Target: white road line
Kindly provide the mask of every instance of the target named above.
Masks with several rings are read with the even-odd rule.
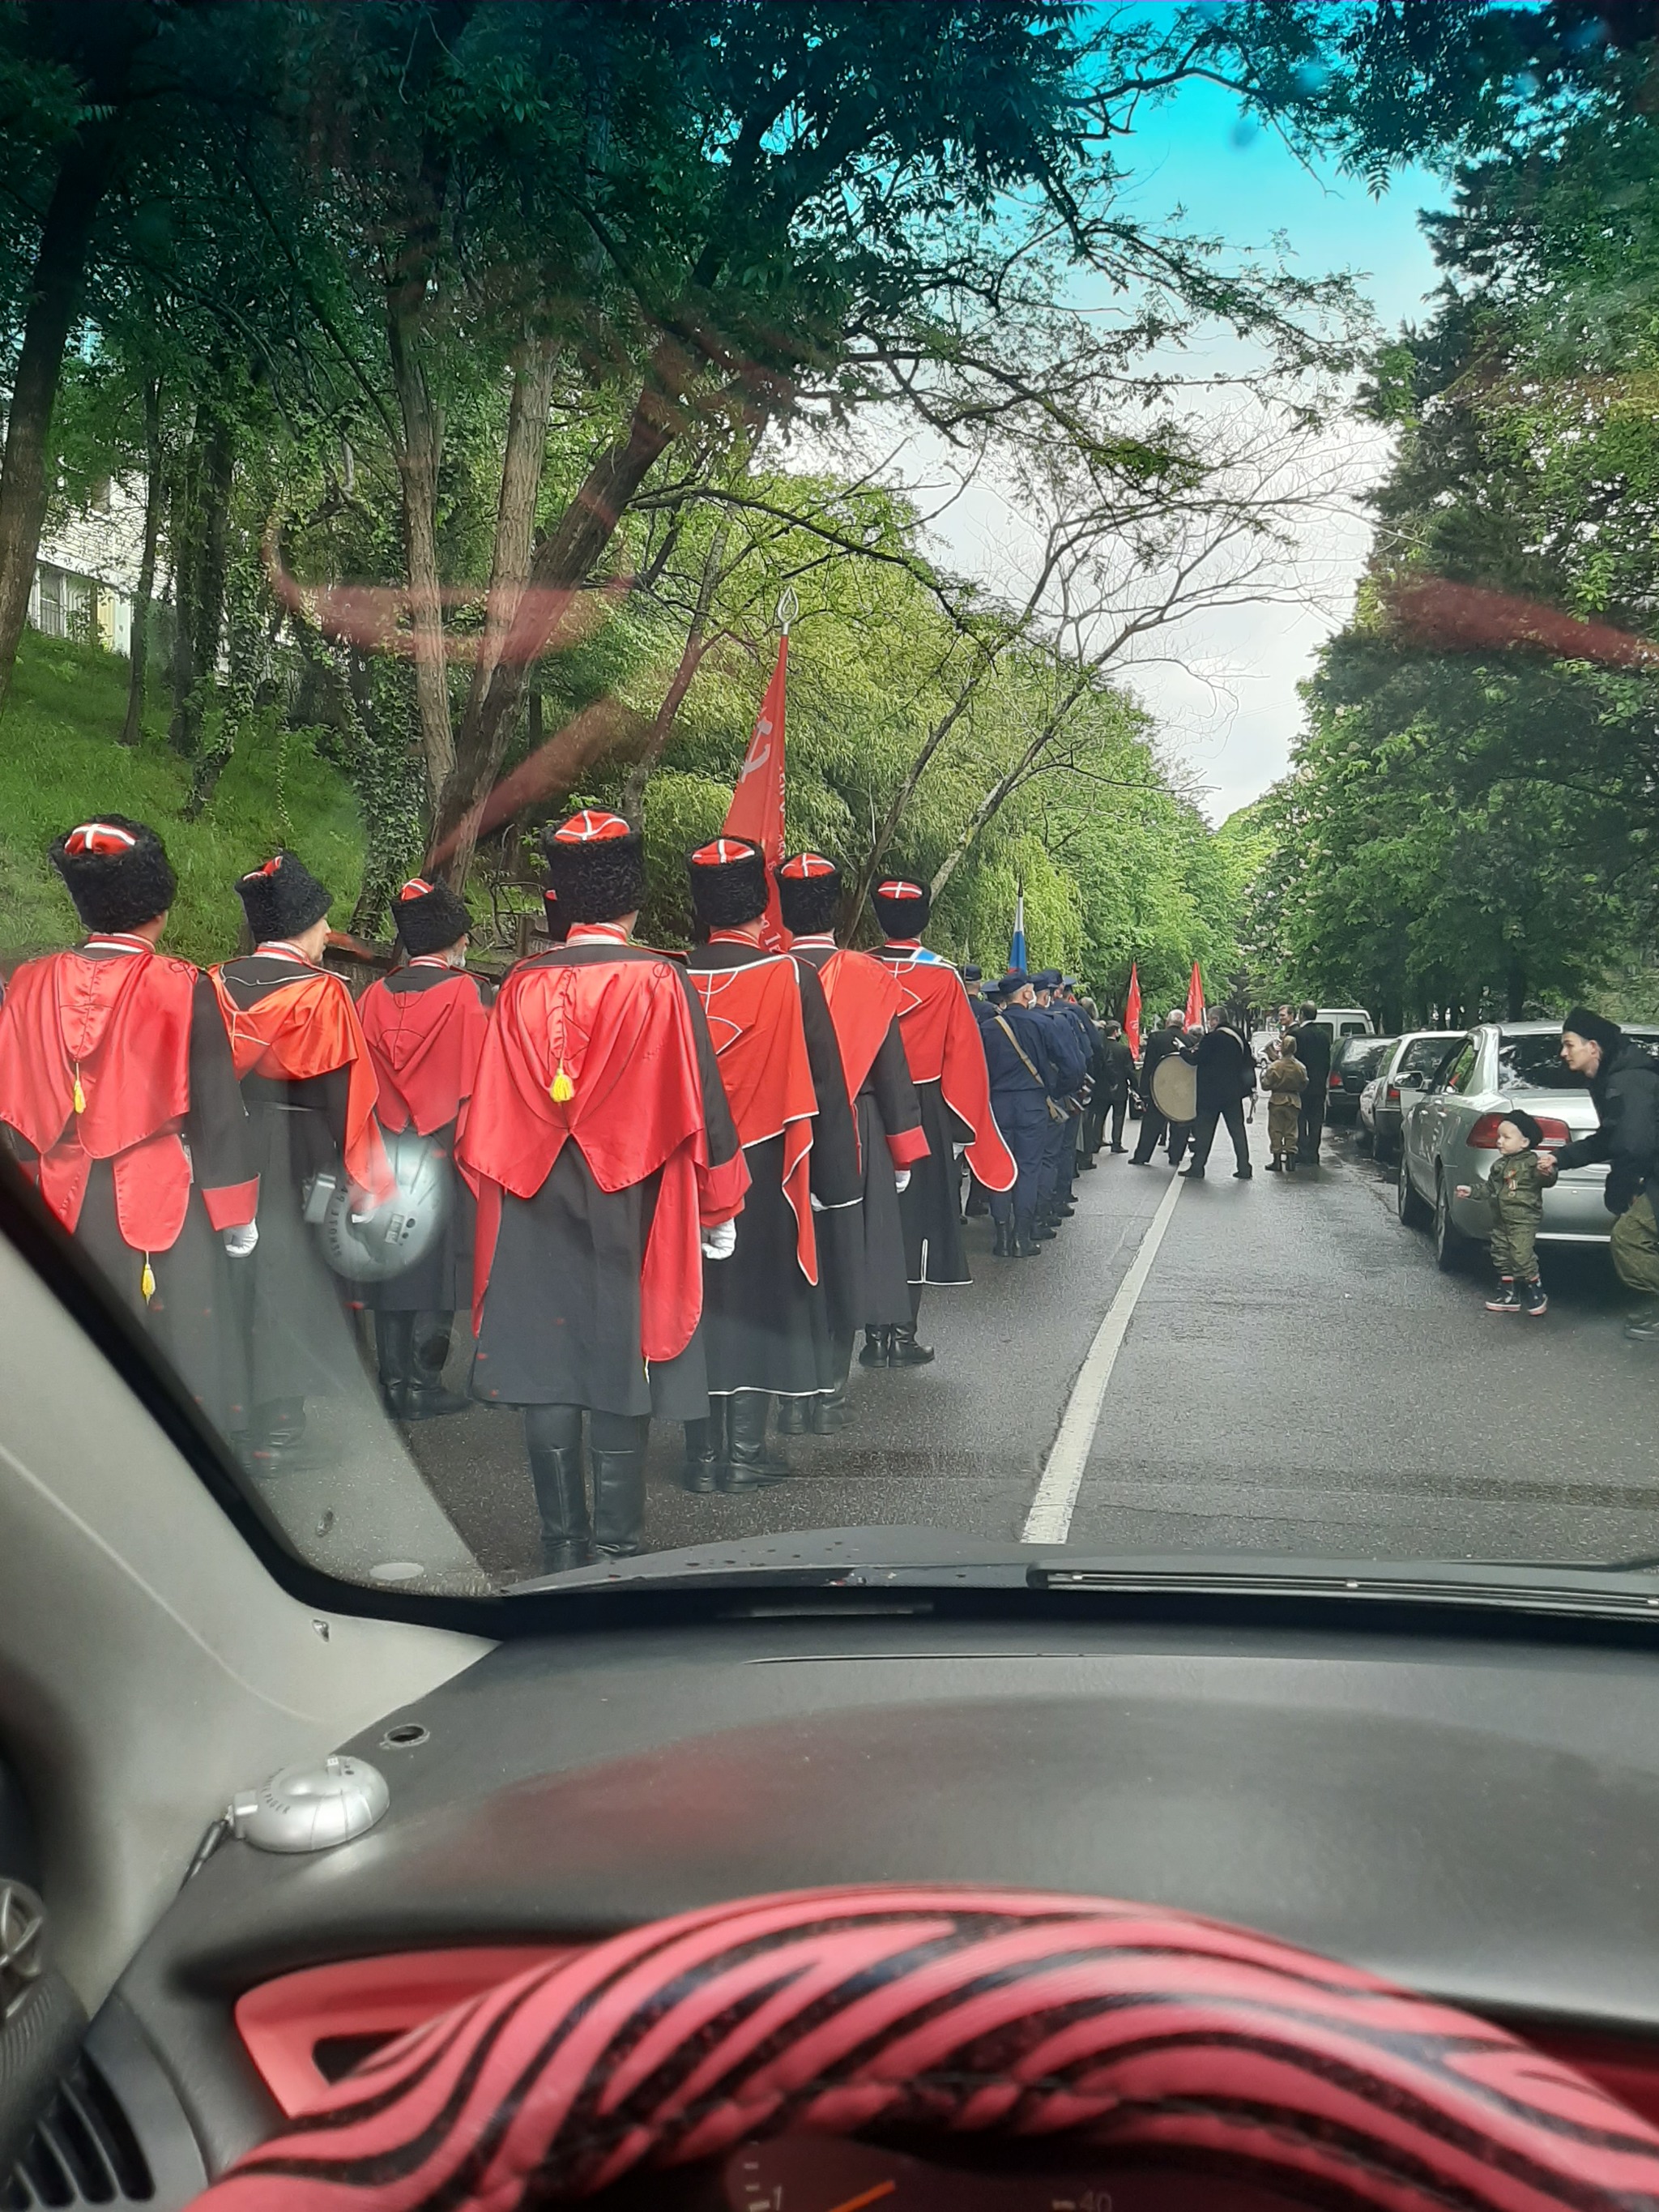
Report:
[[[1107,1388],[1138,1298],[1146,1284],[1182,1188],[1182,1177],[1173,1175],[1130,1267],[1101,1323],[1079,1370],[1023,1528],[1021,1540],[1029,1544],[1065,1544]]]

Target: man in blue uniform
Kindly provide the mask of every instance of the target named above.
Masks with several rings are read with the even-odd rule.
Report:
[[[1056,1079],[1054,1096],[1061,1109],[1059,1118],[1052,1121],[1047,1144],[1045,1188],[1036,1233],[1042,1242],[1056,1236],[1060,1224],[1076,1210],[1071,1188],[1074,1173],[1076,1112],[1073,1103],[1086,1079],[1089,1056],[1066,1012],[1053,1003],[1053,994],[1061,981],[1060,971],[1048,969],[1031,976],[1036,1012],[1047,1040]]]
[[[995,1229],[994,1257],[1030,1258],[1039,1252],[1036,1218],[1047,1190],[1053,1097],[1058,1083],[1046,1028],[1034,1012],[1035,993],[1024,970],[1012,970],[994,987],[995,1000],[986,1003],[981,1023],[994,1115],[1016,1164],[1018,1176],[1012,1192],[992,1194],[991,1206]]]

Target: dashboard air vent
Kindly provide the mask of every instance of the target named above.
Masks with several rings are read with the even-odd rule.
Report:
[[[70,2207],[149,2205],[156,2193],[150,2169],[123,2106],[95,2065],[83,2056],[64,2078],[9,2181],[0,2190],[3,2212],[70,2212]]]

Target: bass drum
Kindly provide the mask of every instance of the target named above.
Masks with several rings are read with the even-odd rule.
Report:
[[[1193,1121],[1196,1115],[1196,1071],[1193,1063],[1179,1054],[1170,1054],[1156,1064],[1151,1083],[1153,1105],[1170,1121],[1185,1122]]]
[[[452,1170],[446,1155],[432,1139],[419,1137],[412,1130],[385,1137],[386,1150],[397,1187],[395,1195],[366,1219],[354,1220],[348,1190],[337,1185],[326,1200],[319,1230],[330,1269],[348,1280],[365,1283],[390,1281],[426,1256],[441,1236],[453,1199]]]

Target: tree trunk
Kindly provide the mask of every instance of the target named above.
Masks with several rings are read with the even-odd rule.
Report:
[[[637,825],[649,776],[659,757],[684,698],[709,647],[706,634],[709,610],[720,575],[729,526],[724,520],[716,526],[699,582],[698,593],[680,659],[650,731],[646,745],[631,769],[622,796],[621,811],[626,818]]]
[[[199,492],[203,470],[205,410],[198,404],[193,416],[189,442],[172,489],[169,533],[173,570],[173,629],[171,678],[172,706],[167,741],[175,751],[187,750],[185,734],[186,704],[195,677],[193,657],[196,630],[196,610],[201,569],[201,520]]]
[[[1507,1018],[1513,1022],[1523,1019],[1527,993],[1527,977],[1524,965],[1518,955],[1512,955],[1509,962],[1506,976]]]
[[[464,725],[475,720],[518,613],[531,562],[534,521],[544,460],[557,348],[551,339],[528,340],[514,367],[483,634],[473,670]]]
[[[163,495],[160,380],[152,378],[144,392],[147,477],[145,512],[140,565],[131,612],[130,642],[130,674],[127,708],[119,741],[124,746],[135,747],[140,743],[147,665],[149,624]]]
[[[550,648],[566,620],[571,598],[590,574],[612,538],[626,507],[676,433],[672,409],[647,385],[636,404],[627,434],[594,464],[555,529],[535,554],[518,615],[502,646],[490,683],[464,721],[452,773],[439,798],[427,863],[456,889],[463,886],[475,846],[479,813],[496,777],[526,681],[529,664]]]
[[[199,573],[193,598],[190,660],[191,679],[175,720],[175,749],[190,757],[197,752],[209,695],[216,681],[223,618],[229,547],[229,517],[235,460],[235,424],[228,405],[213,410],[203,464],[203,515]]]
[[[389,292],[387,314],[390,356],[404,428],[403,448],[398,456],[413,662],[418,720],[428,791],[434,805],[453,771],[454,751],[436,537],[436,508],[443,429],[441,413],[433,404],[424,371],[416,356],[405,285],[398,284]]]
[[[119,123],[113,116],[87,125],[64,152],[36,252],[21,349],[12,384],[0,472],[0,703],[9,689],[27,611],[49,491],[47,462],[51,422],[68,340],[79,311],[84,264],[96,215],[113,167]]]

